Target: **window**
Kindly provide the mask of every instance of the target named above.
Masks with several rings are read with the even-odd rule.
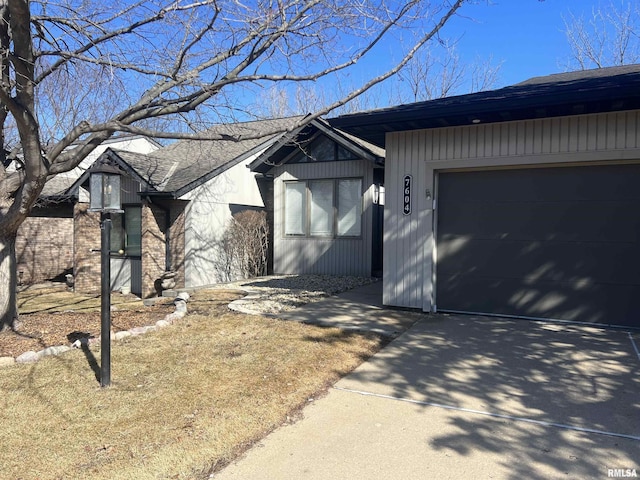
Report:
[[[123,206],[124,213],[112,215],[111,244],[111,252],[116,253],[123,253],[128,256],[141,256],[141,206]]]
[[[289,163],[329,162],[345,160],[354,160],[358,158],[357,155],[325,136],[318,136],[307,145],[300,147],[301,151],[288,162]]]
[[[329,180],[324,180],[320,181],[313,181],[308,183],[310,204],[310,235],[315,236],[330,236],[333,232],[333,181]]]
[[[338,198],[337,221],[337,232],[338,236],[359,236],[361,231],[361,225],[362,203],[360,198],[361,184],[361,180],[357,179],[350,179],[348,180],[342,180],[338,181]]]
[[[306,186],[304,182],[289,182],[285,184],[285,231],[287,235],[305,235],[306,231]]]
[[[297,181],[285,182],[285,235],[292,236],[337,237],[357,237],[361,235],[362,198],[362,179],[343,179],[327,180],[319,180]]]

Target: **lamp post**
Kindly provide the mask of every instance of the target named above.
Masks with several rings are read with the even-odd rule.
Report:
[[[90,170],[90,212],[100,212],[101,238],[101,356],[100,383],[101,387],[109,386],[111,382],[111,311],[110,236],[112,223],[110,214],[122,212],[120,200],[120,171],[115,165],[104,162],[93,164]]]

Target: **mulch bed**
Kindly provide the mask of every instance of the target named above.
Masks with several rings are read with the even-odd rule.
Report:
[[[73,312],[24,314],[20,316],[20,324],[15,331],[10,330],[0,333],[0,357],[7,356],[16,357],[27,351],[38,351],[51,346],[70,345],[76,340],[84,338],[97,338],[100,334],[100,311],[87,313]],[[175,310],[173,303],[164,303],[133,310],[114,311],[111,315],[112,330],[116,332],[142,326],[153,325]]]

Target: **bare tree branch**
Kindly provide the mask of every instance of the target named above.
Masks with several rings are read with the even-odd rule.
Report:
[[[160,138],[211,139],[211,133],[192,124],[198,116],[207,124],[223,123],[227,116],[250,109],[250,100],[244,97],[267,85],[312,89],[318,81],[337,82],[365,58],[373,57],[385,40],[398,46],[400,60],[371,74],[346,94],[330,93],[323,107],[313,110],[295,128],[340,107],[399,72],[440,30],[466,0],[407,0],[275,0],[244,2],[237,0],[67,0],[0,0],[0,123],[2,127],[0,161],[0,284],[15,277],[15,252],[2,256],[3,245],[13,245],[17,229],[28,215],[49,178],[77,167],[94,149],[117,132],[144,134]],[[0,326],[10,320],[4,301],[7,292],[0,287]],[[397,39],[408,31],[417,35],[416,43],[405,48]],[[269,135],[277,132],[253,132],[246,135]]]
[[[610,2],[606,7],[593,8],[590,18],[578,17],[571,13],[564,20],[566,37],[573,54],[568,62],[567,69],[582,69],[599,68],[637,63],[640,59],[640,6],[634,1],[623,0],[619,3]]]

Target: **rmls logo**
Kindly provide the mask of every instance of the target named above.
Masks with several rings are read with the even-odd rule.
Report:
[[[636,469],[607,469],[607,476],[611,478],[637,478],[637,474]]]

